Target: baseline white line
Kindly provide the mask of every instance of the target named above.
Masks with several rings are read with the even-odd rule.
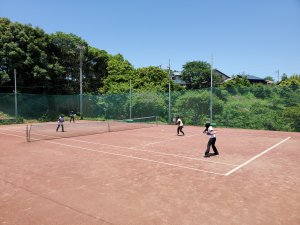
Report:
[[[88,151],[96,152],[100,153],[107,154],[111,155],[124,157],[132,159],[145,161],[154,163],[158,164],[167,165],[169,166],[181,168],[195,171],[209,173],[217,175],[221,175],[224,176],[224,174],[210,171],[203,170],[185,166],[174,164],[158,161],[149,159],[132,156],[125,155],[116,153],[108,152],[100,150],[98,150],[82,147],[75,146],[67,144],[59,143],[51,141],[44,141],[46,142],[59,145],[75,148],[76,148]]]
[[[198,158],[195,158],[181,155],[166,153],[154,151],[149,150],[137,149],[137,147],[127,147],[112,145],[100,143],[93,142],[81,140],[74,139],[72,138],[68,138],[71,139],[73,141],[85,143],[97,145],[102,145],[115,148],[121,148],[136,151],[148,152],[162,155],[175,157],[182,158],[199,161],[204,161],[209,163],[222,164],[232,166],[237,166],[236,164],[232,164],[228,163],[220,162],[211,161]]]
[[[237,167],[226,173],[225,176],[227,176],[231,174],[239,169],[244,166],[248,164],[257,158],[266,153],[272,149],[276,147],[286,141],[292,137],[289,137],[283,140],[271,147],[257,155],[253,157]]]

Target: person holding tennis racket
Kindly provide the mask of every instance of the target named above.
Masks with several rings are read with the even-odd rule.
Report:
[[[62,128],[62,132],[64,132],[64,124],[63,126],[64,122],[64,116],[62,113],[58,120],[58,125],[56,131],[56,133],[61,125]]]
[[[208,135],[209,140],[207,145],[207,149],[206,149],[204,157],[210,157],[210,148],[212,145],[212,148],[214,152],[213,156],[214,155],[219,155],[219,153],[215,145],[216,141],[216,133],[213,129],[213,128],[210,123],[211,122],[207,122],[205,125],[205,130],[202,132],[205,133],[207,135]]]
[[[181,132],[184,137],[185,134],[182,129],[183,129],[183,123],[179,116],[177,116],[176,119],[176,123],[178,126],[177,131],[177,135],[181,135],[178,133]]]

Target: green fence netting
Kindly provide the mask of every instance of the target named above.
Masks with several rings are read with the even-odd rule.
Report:
[[[244,128],[292,131],[300,131],[300,86],[286,87],[260,85],[248,87],[220,88],[213,88],[212,114],[213,122],[220,126]],[[92,95],[86,94],[83,95],[83,102],[82,113],[83,118],[102,119],[123,119],[134,118],[152,116],[158,116],[161,122],[171,122],[176,115],[180,115],[186,125],[202,125],[208,120],[210,120],[210,89],[201,89],[176,92],[171,92],[169,103],[169,93],[153,92],[135,92],[131,94]],[[78,117],[80,114],[80,95],[43,95],[18,93],[17,96],[18,117],[28,120],[51,121],[55,121],[60,114],[69,115],[70,111],[74,111]],[[0,112],[13,118],[15,117],[15,95],[12,93],[0,93]]]

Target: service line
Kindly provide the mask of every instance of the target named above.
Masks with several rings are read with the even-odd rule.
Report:
[[[273,146],[269,148],[257,155],[248,160],[242,164],[233,169],[225,174],[225,176],[227,176],[233,173],[244,166],[248,164],[257,158],[271,150],[279,145],[283,143],[292,137],[289,137],[281,141]]]

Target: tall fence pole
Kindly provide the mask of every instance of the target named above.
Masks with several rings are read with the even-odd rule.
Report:
[[[210,123],[212,123],[213,107],[213,54],[211,57],[211,78],[210,93]]]
[[[16,69],[14,69],[14,86],[15,90],[14,88],[15,96],[15,119],[17,123],[18,111],[17,96],[17,89],[16,74]]]
[[[80,51],[80,119],[83,119],[83,96],[82,81],[82,63],[83,65],[82,60],[82,51],[83,51],[85,47],[84,47],[81,43],[78,47]]]
[[[132,119],[132,82],[130,78],[130,119]]]
[[[171,123],[171,77],[170,62],[170,58],[169,61],[168,73],[169,77],[169,82],[168,86],[169,90],[169,110],[168,121],[170,125]]]

